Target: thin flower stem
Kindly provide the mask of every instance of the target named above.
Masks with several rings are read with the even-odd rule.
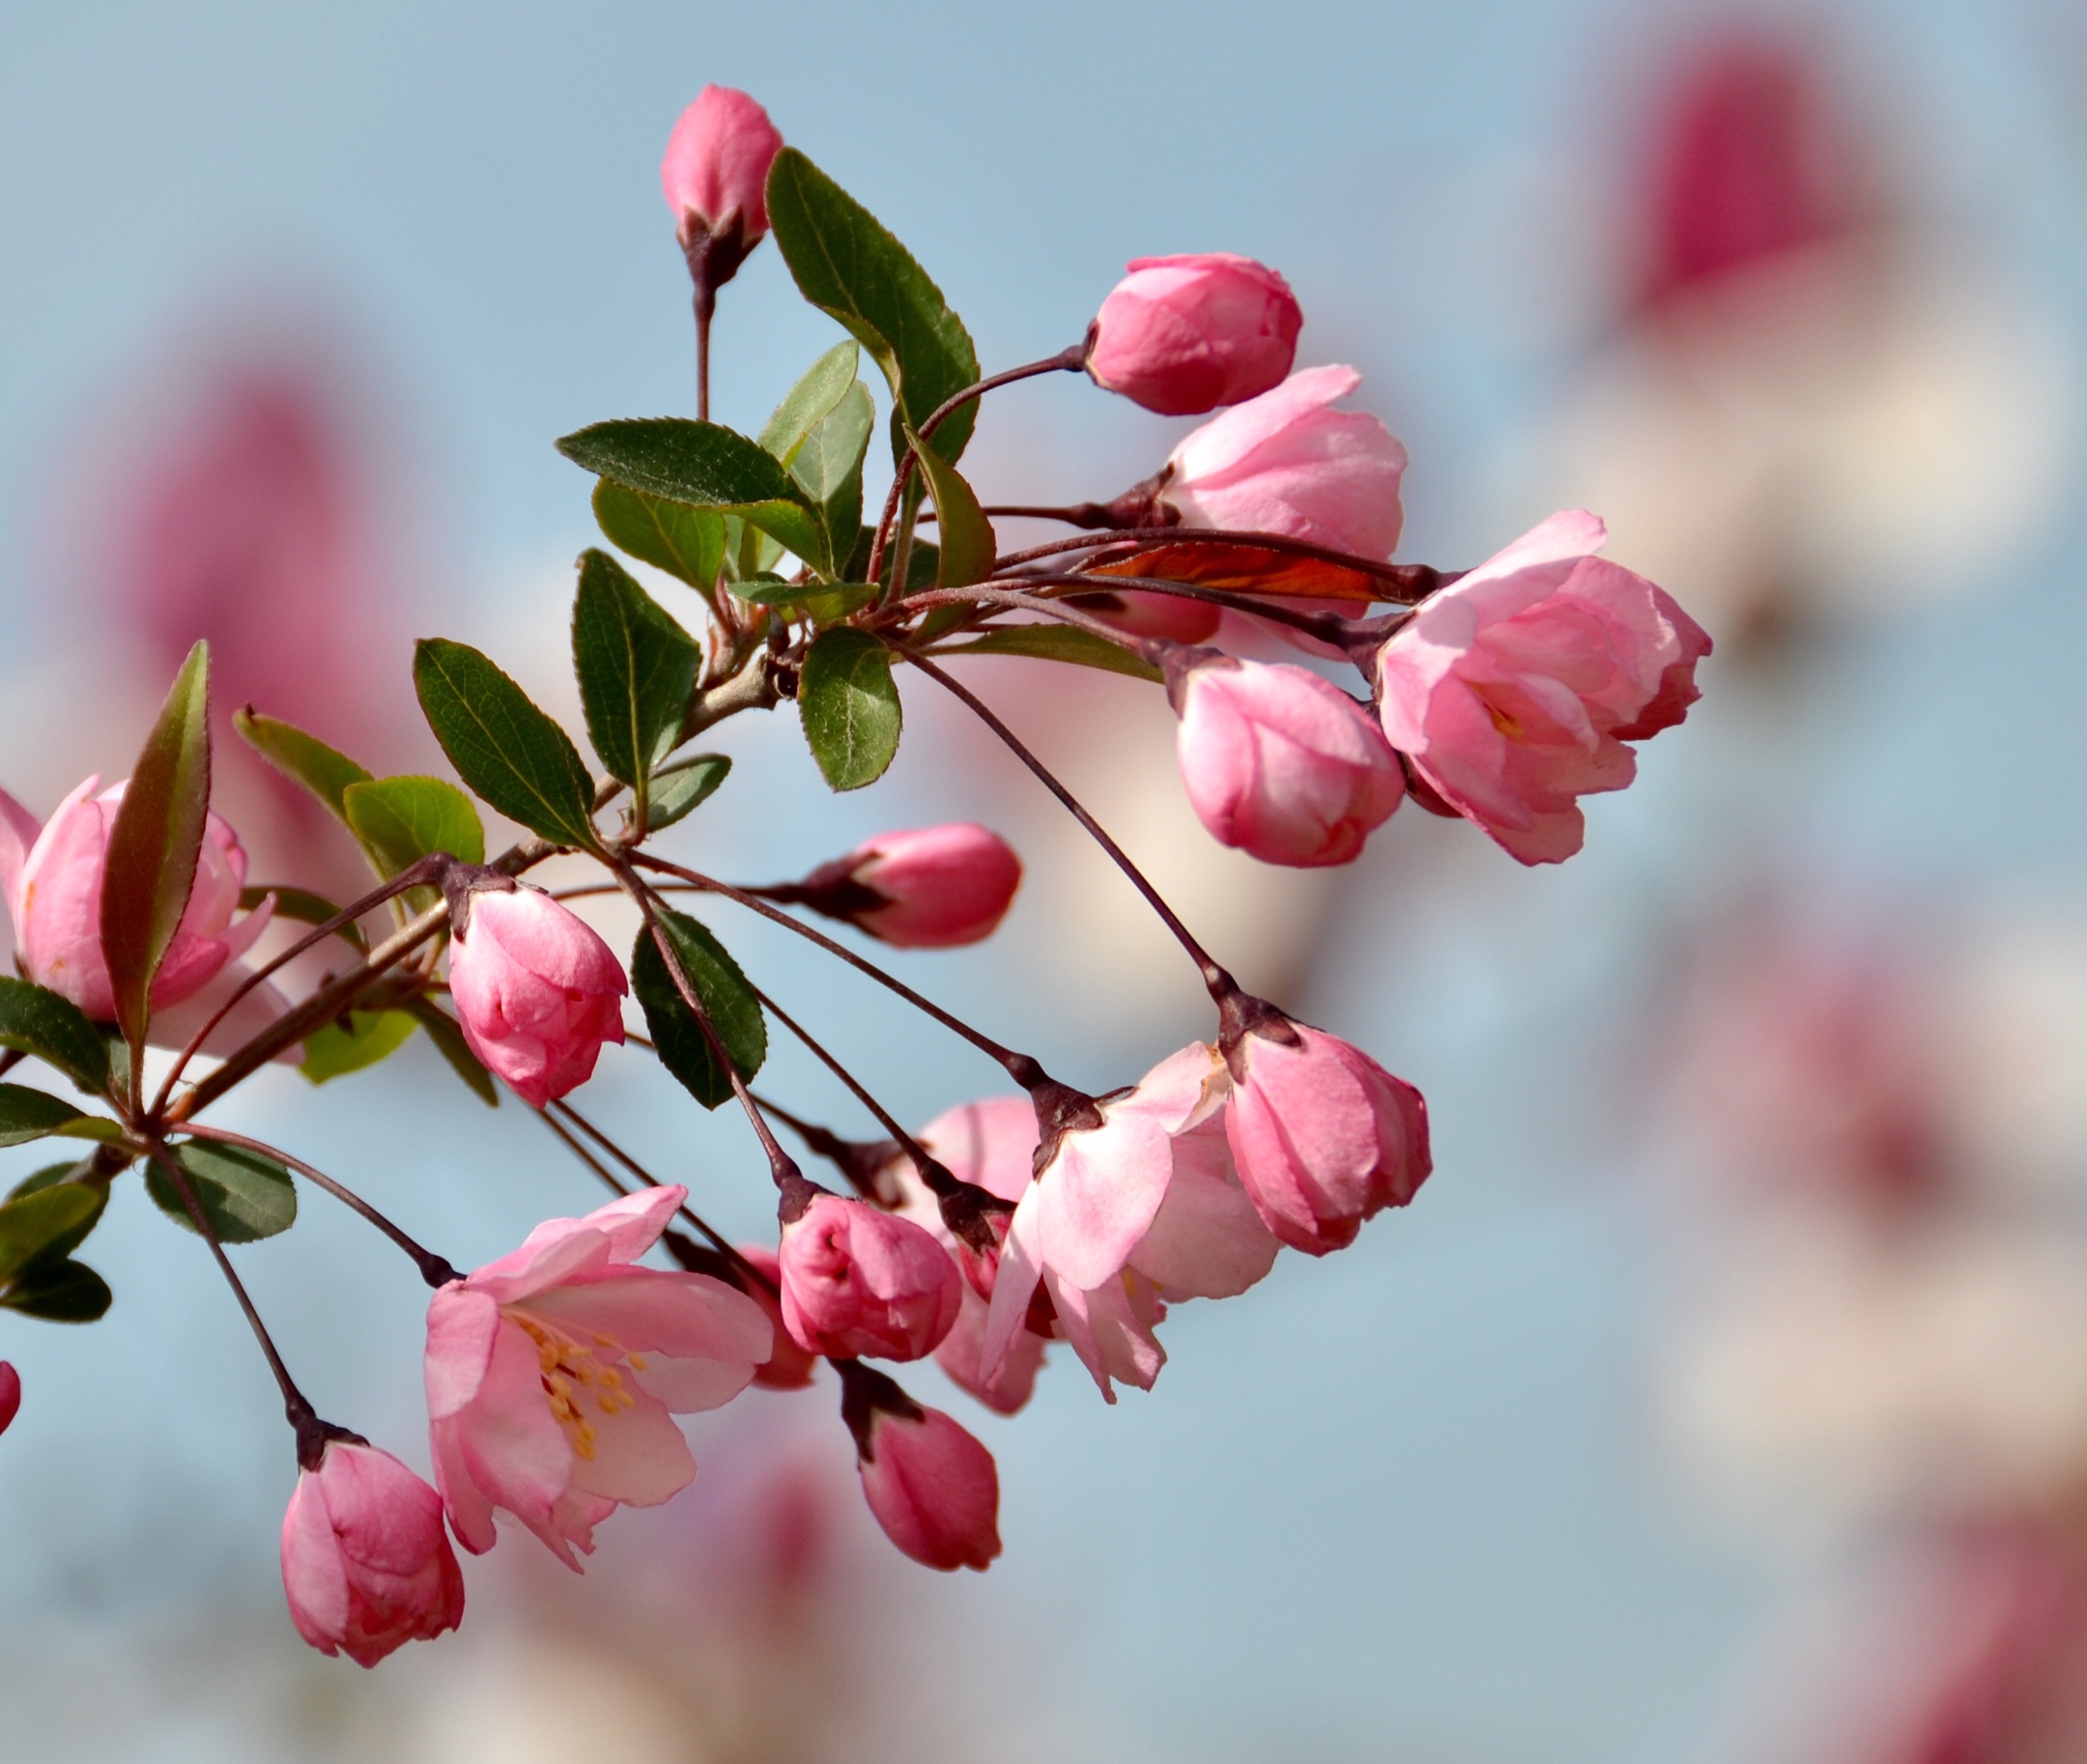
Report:
[[[649,855],[634,855],[633,862],[642,868],[675,876],[697,891],[720,895],[786,927],[868,976],[996,1061],[1016,1083],[1029,1090],[1047,1080],[1042,1065],[1031,1056],[1011,1050],[936,1005],[874,964],[749,891]]]
[[[1078,628],[1148,660],[1149,640],[1125,632],[1082,611],[1040,597],[990,584],[977,584],[955,588],[922,591],[885,609],[892,617],[901,617],[908,612],[928,607],[969,604],[986,605],[1035,612],[1074,628]]]
[[[1377,620],[1352,620],[1331,612],[1303,612],[1258,598],[1248,591],[1216,589],[1165,578],[1126,578],[1023,572],[994,579],[993,586],[1017,581],[1077,592],[1111,593],[1146,591],[1199,601],[1261,617],[1343,647],[1358,626],[1368,624],[1372,637],[1381,640]],[[1410,612],[1392,615],[1402,621]]]
[[[986,705],[924,653],[887,639],[894,648],[958,697],[1005,744],[1074,817],[1138,890],[1198,968],[1214,999],[1222,1000],[1235,989],[1231,976],[1210,956],[1137,867],[1065,786]]]
[[[187,1177],[162,1143],[155,1142],[150,1153],[170,1182],[199,1235],[204,1238],[248,1323],[282,1394],[286,1416],[300,1436],[317,1420],[316,1412],[294,1381],[247,1291],[232,1266]]]
[[[697,369],[698,419],[708,422],[710,408],[710,340],[717,295],[704,276],[698,276],[693,298],[697,346]]]
[[[239,1147],[274,1159],[301,1175],[364,1218],[415,1261],[428,1286],[439,1289],[464,1276],[447,1259],[426,1249],[369,1202],[307,1163],[272,1145],[217,1127],[192,1124],[184,1129],[197,1138]]]

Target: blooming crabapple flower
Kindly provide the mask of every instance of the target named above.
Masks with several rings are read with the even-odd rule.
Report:
[[[1377,685],[1384,731],[1432,789],[1525,865],[1561,861],[1582,848],[1586,827],[1578,795],[1625,787],[1635,776],[1636,756],[1625,745],[1678,724],[1700,694],[1693,675],[1711,640],[1663,589],[1596,555],[1608,538],[1604,523],[1585,511],[1559,512],[1423,604],[1378,653]]]
[[[583,1217],[540,1224],[519,1249],[437,1291],[430,1303],[425,1370],[436,1480],[459,1542],[476,1554],[492,1548],[496,1509],[509,1512],[577,1572],[574,1551],[592,1551],[592,1528],[618,1506],[662,1503],[693,1479],[696,1465],[672,1413],[716,1408],[738,1393],[772,1353],[773,1328],[756,1301],[710,1276],[635,1266],[686,1197],[685,1187],[669,1184],[621,1198]]]
[[[1298,371],[1273,389],[1220,414],[1184,439],[1170,457],[1161,495],[1186,526],[1259,531],[1286,536],[1377,559],[1390,556],[1404,524],[1399,486],[1409,459],[1405,448],[1375,416],[1329,408],[1359,386],[1360,375],[1350,366],[1329,365]]]
[[[1290,370],[1302,319],[1298,303],[1282,275],[1253,260],[1224,252],[1137,259],[1127,266],[1128,274],[1102,302],[1089,345],[1086,369],[1097,384],[1162,415],[1192,415],[1256,396],[1278,384]]]
[[[524,883],[510,889],[475,889],[450,953],[450,985],[463,1035],[481,1063],[503,1079],[530,1105],[539,1109],[590,1078],[603,1042],[624,1042],[619,1000],[628,992],[628,982],[614,953],[596,933],[559,902]]]
[[[92,1019],[113,1020],[116,1005],[100,941],[101,892],[107,843],[126,783],[95,794],[100,779],[95,775],[73,789],[43,827],[19,805],[0,791],[0,878],[14,928],[16,963],[29,979],[67,997]],[[245,854],[230,825],[214,812],[208,816],[189,899],[150,992],[156,1011],[197,995],[253,943],[272,916],[272,897],[235,922],[246,868]],[[268,987],[270,1021],[287,1006]]]
[[[978,942],[990,935],[1007,913],[1023,874],[1019,858],[1005,840],[981,825],[967,822],[883,833],[778,894],[833,917],[845,919],[883,942],[901,948],[948,948]]]
[[[775,1333],[771,1355],[755,1369],[753,1383],[771,1389],[796,1389],[812,1383],[819,1356],[803,1349],[793,1340],[785,1325],[779,1292],[772,1292],[758,1282],[748,1282],[743,1290],[768,1315]],[[776,1252],[758,1243],[743,1243],[737,1246],[739,1255],[781,1289],[782,1266]]]
[[[999,1372],[1042,1285],[1061,1330],[1109,1401],[1114,1402],[1113,1378],[1150,1389],[1165,1357],[1153,1332],[1171,1299],[1237,1295],[1267,1274],[1278,1250],[1232,1170],[1221,1119],[1229,1077],[1212,1046],[1196,1041],[1158,1066],[1132,1090],[1098,1100],[1101,1125],[1068,1130],[1017,1206],[1001,1257],[981,1361],[987,1379]]]
[[[762,106],[743,91],[708,84],[683,112],[672,130],[661,166],[662,188],[685,247],[696,248],[705,240],[731,240],[732,270],[769,230],[764,191],[766,175],[784,142]]]
[[[20,1408],[22,1390],[19,1374],[11,1362],[0,1361],[0,1434],[4,1434],[14,1419]]]
[[[462,1573],[443,1528],[442,1500],[436,1492],[390,1454],[363,1444],[334,1438],[325,1443],[318,1465],[302,1470],[285,1514],[280,1562],[292,1620],[306,1642],[330,1657],[343,1651],[367,1669],[410,1639],[430,1639],[460,1624],[465,1597]]]
[[[1358,856],[1369,833],[1395,811],[1405,794],[1404,772],[1369,713],[1337,687],[1300,666],[1241,661],[1208,651],[1187,665],[1169,669],[1170,696],[1181,718],[1177,752],[1190,805],[1214,838],[1265,862],[1295,867],[1344,865]]]
[[[983,1572],[1002,1551],[997,1529],[998,1479],[990,1452],[949,1415],[915,1403],[890,1380],[857,1365],[843,1371],[843,1414],[857,1441],[858,1466],[866,1500],[885,1534],[905,1555],[945,1573],[964,1566]]]
[[[874,1356],[904,1360],[926,1356],[948,1335],[958,1315],[963,1282],[952,1258],[923,1227],[855,1200],[816,1191],[803,1210],[785,1224],[780,1250],[783,1319],[792,1339],[807,1351],[838,1357]]]
[[[1408,1204],[1432,1170],[1425,1104],[1419,1093],[1343,1039],[1277,1015],[1249,1029],[1226,1050],[1234,1087],[1225,1116],[1226,1136],[1240,1180],[1266,1226],[1284,1243],[1318,1257],[1354,1241],[1362,1222],[1387,1207]]]

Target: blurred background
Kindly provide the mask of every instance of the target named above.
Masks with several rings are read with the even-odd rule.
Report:
[[[1647,748],[1636,788],[1590,802],[1585,854],[1525,872],[1470,827],[1401,813],[1346,872],[1272,872],[1209,843],[1182,801],[1159,695],[1010,660],[974,672],[1251,986],[1363,1044],[1429,1095],[1439,1171],[1416,1204],[1323,1264],[1290,1256],[1245,1299],[1177,1312],[1158,1386],[1107,1410],[1063,1349],[1012,1422],[910,1373],[997,1453],[1006,1553],[987,1576],[934,1577],[893,1553],[862,1509],[830,1382],[695,1419],[698,1484],[665,1510],[618,1517],[580,1580],[515,1540],[472,1564],[466,1629],[367,1673],[306,1653],[283,1617],[274,1538],[295,1467],[271,1382],[201,1250],[127,1188],[95,1241],[117,1303],[92,1329],[0,1320],[27,1398],[0,1451],[0,1723],[10,1754],[87,1761],[471,1760],[1395,1760],[1402,1764],[2058,1764],[2087,1757],[2087,769],[2076,660],[2087,643],[2087,509],[2080,446],[2087,301],[2087,21],[2063,0],[1878,0],[1790,8],[1672,0],[858,7],[364,5],[75,5],[0,10],[0,782],[41,815],[89,770],[122,776],[179,655],[209,635],[220,699],[291,716],[380,770],[441,769],[409,692],[412,637],[477,642],[562,714],[572,557],[593,538],[585,480],[549,443],[591,419],[693,409],[687,283],[655,173],[670,125],[706,79],[741,86],[921,256],[997,367],[1063,347],[1133,254],[1229,248],[1282,268],[1308,314],[1299,362],[1350,361],[1412,457],[1402,558],[1468,567],[1558,506],[1604,513],[1615,557],[1666,584],[1718,638],[1689,724]],[[1099,1091],[1207,1030],[1194,975],[1030,784],[915,682],[905,752],[875,790],[828,798],[787,715],[723,729],[739,769],[670,844],[729,876],[786,878],[881,827],[976,815],[1015,839],[1030,874],[1006,931],[983,952],[900,958],[907,979]],[[488,1115],[421,1044],[322,1090],[272,1071],[225,1115],[318,1161],[467,1266],[599,1196],[515,1102]],[[319,1406],[424,1468],[419,1284],[405,1262],[315,1199],[298,1229],[240,1261]],[[1105,498],[1151,471],[1181,431],[1067,377],[998,394],[969,459],[987,500]],[[908,1120],[994,1089],[994,1070],[746,921],[719,932]],[[701,1116],[636,1054],[609,1055],[588,1095],[703,1210],[750,1238],[773,1227],[762,1169],[739,1121]],[[717,414],[750,430],[833,332],[764,247],[721,300]],[[352,889],[355,853],[226,738],[217,785],[262,880]],[[810,1062],[779,1049],[767,1085],[844,1131],[871,1132]]]

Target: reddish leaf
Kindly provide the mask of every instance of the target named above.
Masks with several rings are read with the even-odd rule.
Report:
[[[1221,589],[1275,597],[1370,602],[1397,597],[1390,583],[1370,573],[1331,561],[1271,549],[1208,541],[1184,540],[1170,542],[1093,567],[1087,574],[1168,580]]]

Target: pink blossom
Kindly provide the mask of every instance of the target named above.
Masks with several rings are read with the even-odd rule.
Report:
[[[1229,1078],[1214,1048],[1197,1041],[1160,1064],[1132,1090],[1099,1100],[1100,1125],[1066,1131],[1048,1163],[1021,1195],[1000,1261],[980,1365],[987,1380],[1000,1371],[1042,1286],[1057,1324],[1108,1401],[1115,1401],[1112,1379],[1150,1388],[1165,1359],[1154,1332],[1171,1299],[1237,1295],[1267,1274],[1277,1249],[1233,1172],[1221,1119]]]
[[[672,1413],[715,1408],[738,1393],[772,1353],[773,1328],[755,1300],[710,1276],[636,1266],[687,1195],[685,1188],[670,1184],[619,1199],[580,1219],[555,1219],[539,1226],[518,1250],[438,1291],[430,1303],[425,1371],[436,1478],[458,1539],[475,1553],[493,1546],[495,1510],[508,1511],[576,1571],[575,1550],[592,1551],[592,1528],[619,1505],[655,1506],[690,1483],[697,1467]]]
[[[432,1638],[459,1625],[465,1605],[462,1574],[443,1525],[443,1503],[436,1492],[390,1454],[362,1444],[334,1438],[324,1445],[318,1466],[302,1470],[284,1516],[280,1562],[291,1616],[304,1640],[329,1657],[344,1651],[361,1666],[370,1667],[409,1640]]]
[[[685,245],[700,232],[713,237],[738,231],[742,248],[750,248],[769,230],[764,191],[769,167],[785,142],[761,105],[743,91],[707,84],[681,115],[673,128],[661,166],[662,188]]]
[[[813,1380],[820,1356],[798,1346],[785,1326],[781,1300],[782,1269],[777,1252],[756,1242],[737,1245],[740,1256],[776,1285],[773,1292],[757,1280],[746,1284],[743,1289],[768,1316],[774,1331],[773,1349],[768,1358],[757,1367],[752,1381],[759,1387],[784,1390],[807,1387]]]
[[[1362,1222],[1388,1206],[1404,1206],[1432,1171],[1425,1103],[1417,1091],[1342,1039],[1278,1016],[1244,1035],[1228,1052],[1234,1089],[1225,1119],[1227,1138],[1241,1181],[1267,1227],[1286,1244],[1318,1256],[1353,1242]]]
[[[1424,603],[1381,650],[1377,666],[1380,710],[1386,734],[1434,790],[1526,865],[1560,861],[1581,849],[1586,828],[1578,795],[1623,788],[1635,778],[1636,754],[1624,745],[1677,724],[1700,695],[1693,676],[1711,640],[1667,593],[1642,577],[1595,555],[1608,537],[1603,523],[1582,510],[1558,514]]]
[[[1186,526],[1270,532],[1381,560],[1391,555],[1403,526],[1400,482],[1409,458],[1403,445],[1372,415],[1329,409],[1360,384],[1359,373],[1344,365],[1301,369],[1273,389],[1220,414],[1184,439],[1170,458],[1162,494]]]
[[[1290,370],[1302,319],[1301,309],[1283,276],[1253,260],[1223,252],[1137,259],[1101,307],[1088,350],[1087,370],[1097,384],[1162,415],[1193,415],[1256,396],[1278,384]]]
[[[20,1409],[22,1389],[19,1374],[12,1362],[0,1361],[0,1434],[5,1434]]]
[[[900,948],[948,948],[978,942],[990,935],[1007,913],[1022,877],[1020,859],[1004,839],[977,823],[954,823],[923,829],[890,831],[865,842],[843,857],[821,867],[779,896],[849,922],[882,941]]]
[[[538,1109],[590,1078],[603,1043],[624,1041],[619,1002],[629,985],[614,953],[590,927],[543,892],[521,883],[511,890],[486,889],[472,893],[467,922],[452,945],[449,982],[462,1032],[477,1059]]]
[[[108,838],[127,784],[120,782],[97,795],[98,775],[77,785],[43,826],[14,800],[0,791],[0,881],[14,926],[16,963],[28,978],[67,997],[91,1018],[107,1021],[115,1016],[114,993],[101,949],[100,923],[102,883]],[[238,908],[246,871],[246,857],[230,824],[210,813],[187,905],[152,985],[151,1002],[159,1012],[200,993],[252,945],[272,916],[272,896],[243,917]],[[286,1007],[279,993],[268,986],[254,1005],[270,1021]],[[163,1040],[170,1027],[162,1021],[154,1039]]]
[[[1368,713],[1339,688],[1300,666],[1244,662],[1213,654],[1170,679],[1170,694],[1181,719],[1177,748],[1187,798],[1213,838],[1269,863],[1299,867],[1341,866],[1358,857],[1369,833],[1395,811],[1406,792],[1403,774],[1396,755]]]
[[[946,1572],[966,1566],[982,1572],[1002,1551],[997,1529],[998,1483],[996,1466],[988,1450],[946,1413],[915,1404],[889,1380],[859,1367],[843,1374],[843,1412],[857,1442],[859,1471],[866,1500],[884,1532],[902,1552],[925,1565]]]
[[[803,1211],[785,1225],[780,1252],[783,1318],[791,1337],[806,1351],[837,1357],[874,1356],[904,1360],[926,1356],[951,1332],[960,1305],[962,1280],[951,1256],[920,1225],[851,1199],[817,1192]]]

